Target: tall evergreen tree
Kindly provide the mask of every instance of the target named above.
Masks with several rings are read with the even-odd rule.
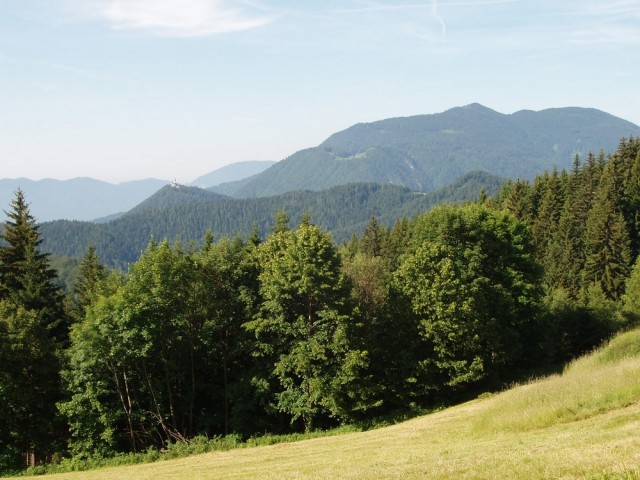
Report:
[[[625,292],[622,298],[623,306],[624,310],[636,320],[640,319],[640,257],[638,257],[632,269],[625,286]]]
[[[503,205],[506,210],[519,220],[527,223],[531,221],[532,211],[532,206],[530,196],[531,186],[526,182],[518,179],[510,185],[506,196],[502,202]]]
[[[382,247],[384,240],[384,231],[378,223],[377,219],[375,217],[371,217],[370,221],[361,238],[361,251],[369,256],[376,257],[381,255],[382,251]]]
[[[544,261],[546,284],[550,289],[563,288],[574,301],[580,293],[582,270],[584,268],[585,256],[586,224],[595,194],[591,169],[589,165],[582,166],[577,156],[572,171],[568,181],[563,209],[558,222],[558,227],[549,244]]]
[[[22,191],[18,190],[7,215],[2,235],[5,245],[0,247],[0,329],[6,333],[0,339],[0,349],[4,354],[0,367],[0,402],[3,406],[0,423],[7,422],[13,429],[0,449],[0,457],[4,457],[8,463],[16,463],[16,454],[22,454],[32,449],[37,459],[42,460],[56,449],[61,432],[55,405],[60,398],[59,363],[58,359],[68,335],[68,323],[64,305],[64,296],[56,282],[56,273],[50,268],[47,255],[39,251],[40,239],[38,229]]]
[[[608,164],[603,174],[593,207],[590,211],[586,226],[586,255],[583,282],[585,289],[595,285],[601,289],[607,299],[617,300],[624,291],[624,284],[630,272],[632,262],[630,241],[627,227],[624,217],[619,208],[619,195],[621,183],[617,165],[614,161]]]
[[[80,264],[77,279],[73,288],[74,298],[76,313],[82,316],[87,308],[97,296],[101,282],[106,279],[108,272],[106,268],[100,261],[93,245],[90,245],[85,255]]]
[[[618,148],[613,157],[620,165],[623,170],[622,175],[623,181],[621,210],[624,216],[629,230],[632,252],[635,258],[640,252],[640,138],[631,138],[628,140],[622,139]]]
[[[539,209],[533,221],[532,228],[533,241],[536,248],[536,256],[539,261],[543,262],[547,253],[550,243],[557,229],[564,202],[564,187],[562,178],[555,169],[547,181],[540,203]]]

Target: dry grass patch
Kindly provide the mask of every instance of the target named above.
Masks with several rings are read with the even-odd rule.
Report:
[[[441,479],[552,478],[610,478],[602,475],[639,468],[640,462],[640,403],[582,420],[529,431],[479,432],[474,425],[477,418],[492,408],[493,398],[467,404],[390,427],[372,431],[277,445],[206,454],[179,460],[165,461],[144,465],[58,475],[51,475],[51,479],[61,480],[182,479],[189,480],[202,479],[412,479],[435,478]]]

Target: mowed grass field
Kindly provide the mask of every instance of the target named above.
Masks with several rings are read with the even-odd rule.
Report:
[[[46,476],[51,480],[144,479],[428,479],[557,479],[561,478],[600,479],[640,479],[640,330],[619,335],[603,348],[569,365],[563,374],[549,377],[493,395],[396,425],[369,431],[275,445],[204,454],[176,460],[161,461],[150,464]]]

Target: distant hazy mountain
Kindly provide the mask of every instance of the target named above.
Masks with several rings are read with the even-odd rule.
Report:
[[[502,114],[478,104],[457,107],[438,114],[389,119],[370,123],[360,123],[333,135],[317,147],[299,151],[243,183],[226,185],[225,193],[238,197],[258,197],[305,189],[320,190],[343,184],[358,182],[403,185],[414,191],[428,191],[444,186],[469,171],[481,170],[506,178],[531,178],[546,169],[570,167],[576,154],[607,152],[615,150],[621,137],[640,136],[640,127],[599,110],[575,107],[550,109],[537,112],[523,110],[510,115]]]
[[[274,161],[243,161],[224,166],[194,180],[191,185],[203,188],[207,188],[219,185],[223,183],[233,182],[242,180],[262,172],[277,162]]]
[[[404,186],[413,191],[431,191],[445,186],[469,172],[484,171],[502,178],[531,178],[542,171],[554,168],[570,168],[575,155],[614,151],[622,137],[640,137],[640,127],[599,110],[573,107],[550,109],[537,112],[524,110],[507,116],[478,104],[471,105],[453,108],[442,113],[390,119],[358,124],[331,136],[319,146],[302,150],[279,162],[241,162],[227,166],[196,179],[194,183],[224,195],[242,198],[271,196],[293,191],[309,190],[318,191],[349,183],[373,183]],[[0,180],[0,206],[6,210],[18,186],[24,190],[32,212],[38,221],[61,219],[107,221],[139,204],[168,182],[154,179],[128,182],[115,185],[87,178],[77,178],[69,181],[47,180]]]
[[[113,184],[90,178],[76,178],[68,180],[59,180],[47,179],[36,181],[24,178],[17,179],[0,179],[0,208],[7,210],[16,190],[20,187],[24,192],[27,200],[31,205],[31,212],[39,222],[61,219],[106,222],[118,217],[136,206],[170,182],[165,180],[149,179]],[[243,180],[267,169],[276,162],[270,161],[247,161],[228,165],[196,179],[193,184],[204,188],[227,182]]]
[[[67,180],[60,180],[46,179],[37,181],[21,178],[19,179],[0,179],[0,205],[2,209],[9,210],[9,205],[15,196],[15,192],[19,187],[25,193],[25,197],[30,206],[31,213],[38,222],[60,219],[85,220],[91,220],[130,210],[169,182],[156,179],[149,179],[113,184],[89,178],[78,178]]]

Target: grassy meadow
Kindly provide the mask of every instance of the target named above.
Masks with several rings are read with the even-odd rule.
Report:
[[[512,388],[499,394],[485,395],[480,399],[392,426],[373,430],[260,447],[244,448],[140,465],[52,475],[46,477],[57,480],[182,479],[186,480],[225,479],[414,479],[544,479],[568,478],[591,479],[640,479],[640,329],[617,336],[601,349],[568,365],[563,373]]]

